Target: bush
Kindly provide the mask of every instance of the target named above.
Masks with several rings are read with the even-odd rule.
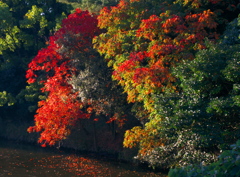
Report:
[[[197,166],[189,166],[181,168],[171,169],[170,170],[168,174],[169,177],[207,177],[211,176],[224,177],[235,177],[240,176],[240,141],[239,139],[236,143],[231,146],[231,150],[227,150],[222,153],[219,157],[219,160],[207,166],[204,166],[201,164]]]

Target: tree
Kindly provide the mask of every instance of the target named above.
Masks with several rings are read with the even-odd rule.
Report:
[[[15,105],[11,107],[6,106],[7,102],[1,106],[1,116],[19,120],[29,118],[28,106],[33,107],[38,99],[39,92],[33,92],[37,86],[37,84],[30,86],[25,89],[26,85],[25,74],[28,63],[40,48],[44,47],[49,36],[57,27],[57,25],[61,20],[68,12],[68,8],[65,4],[58,3],[54,0],[48,1],[10,1],[6,0],[0,2],[1,13],[0,18],[1,23],[0,34],[0,52],[1,56],[0,63],[0,73],[1,77],[0,92],[5,94],[5,100],[10,100],[9,105],[14,105],[11,103],[15,103]],[[33,103],[25,101],[27,100],[35,101]],[[32,99],[28,98],[32,97]]]
[[[38,132],[42,131],[39,141],[44,147],[47,144],[54,145],[56,141],[64,139],[69,134],[70,128],[78,118],[89,118],[90,114],[85,113],[80,110],[82,103],[76,99],[77,93],[72,92],[72,88],[68,81],[74,72],[76,68],[70,66],[69,64],[72,59],[70,56],[72,52],[77,49],[83,51],[88,48],[91,43],[91,39],[97,32],[97,20],[86,11],[82,11],[77,8],[75,13],[69,15],[68,18],[63,20],[61,28],[50,39],[48,47],[40,50],[37,55],[29,64],[29,68],[27,72],[28,83],[33,83],[37,81],[43,83],[42,92],[48,92],[47,99],[39,102],[39,107],[35,116],[35,126],[29,128],[28,132]],[[78,42],[73,44],[69,39],[69,36],[73,38],[75,36]]]
[[[39,141],[44,147],[46,144],[53,145],[58,141],[65,139],[70,133],[71,129],[78,119],[88,119],[93,115],[97,115],[101,114],[109,116],[111,122],[118,118],[118,123],[122,123],[123,119],[115,113],[123,114],[121,112],[117,112],[113,105],[117,105],[124,102],[117,97],[121,97],[121,93],[114,86],[111,82],[111,78],[108,70],[99,56],[92,48],[92,38],[101,32],[97,26],[97,20],[95,15],[91,14],[87,11],[82,11],[77,8],[75,13],[69,15],[68,18],[63,20],[62,26],[50,39],[48,47],[40,50],[37,56],[33,59],[29,65],[29,69],[26,76],[29,83],[40,82],[43,84],[42,92],[47,92],[47,99],[39,102],[39,107],[35,116],[35,126],[29,128],[28,132],[42,132]]]
[[[163,86],[171,87],[172,83],[174,79],[169,72],[169,69],[185,58],[193,59],[196,51],[204,48],[204,39],[207,37],[212,40],[217,38],[216,29],[217,29],[216,14],[210,10],[203,9],[199,11],[192,8],[192,12],[187,11],[184,7],[178,4],[174,4],[170,1],[165,1],[161,2],[157,1],[129,1],[131,2],[121,0],[118,5],[110,8],[103,8],[99,16],[99,27],[108,31],[95,38],[95,47],[105,58],[109,65],[114,68],[113,78],[118,81],[128,95],[128,102],[142,102],[144,106],[148,111],[152,111],[153,100],[151,97],[151,93],[161,92]],[[159,13],[160,16],[154,15]]]
[[[206,43],[207,48],[198,52],[195,59],[191,61],[185,60],[172,69],[172,73],[177,80],[175,85],[180,92],[176,92],[171,88],[162,93],[155,95],[155,112],[152,112],[150,122],[146,123],[144,129],[137,127],[128,132],[127,130],[124,144],[128,147],[134,146],[139,143],[141,150],[138,157],[142,160],[147,161],[154,166],[162,166],[169,167],[203,163],[208,164],[216,160],[220,152],[224,150],[229,149],[229,145],[235,142],[239,139],[239,127],[240,123],[238,117],[239,113],[239,69],[238,65],[239,61],[239,51],[238,32],[239,26],[235,19],[229,26],[223,36],[223,39],[216,44],[209,42]],[[234,42],[229,36],[236,33]],[[233,31],[234,31],[231,35],[228,30]]]
[[[192,139],[192,134],[187,131],[180,133],[168,127],[175,127],[175,124],[185,126],[182,118],[173,115],[171,108],[179,106],[175,111],[183,109],[185,111],[179,115],[191,116],[191,111],[195,111],[196,105],[191,105],[192,110],[187,111],[184,106],[195,103],[194,95],[185,97],[185,93],[183,93],[182,83],[174,72],[178,65],[182,63],[186,65],[197,61],[196,52],[207,49],[206,40],[212,41],[216,41],[223,32],[227,23],[238,15],[239,11],[237,8],[230,8],[239,6],[237,1],[197,1],[159,1],[151,0],[147,1],[137,0],[122,0],[114,7],[102,9],[99,16],[99,27],[107,30],[94,40],[95,47],[105,58],[108,63],[108,66],[113,68],[113,78],[123,87],[124,91],[128,96],[128,101],[132,103],[141,103],[137,108],[137,112],[142,111],[141,118],[146,117],[142,127],[135,127],[131,130],[127,131],[124,142],[125,147],[132,147],[140,144],[139,156],[141,160],[146,160],[152,165],[160,165],[168,167],[173,165],[182,165],[200,160],[202,157],[210,161],[215,159],[214,153],[205,153],[197,148],[198,156],[188,159],[184,159],[184,154],[181,154],[181,145],[174,146],[177,137],[183,137],[186,142]],[[203,110],[205,105],[203,100],[198,100],[199,105]],[[203,144],[209,141],[203,136],[199,137]],[[191,119],[186,120],[187,127],[191,125]],[[168,107],[164,107],[163,100],[167,100]],[[178,160],[173,156],[179,153]],[[215,146],[209,145],[210,150]],[[175,162],[180,162],[179,164],[175,164]],[[205,148],[205,144],[201,147]],[[192,148],[196,146],[188,146]]]

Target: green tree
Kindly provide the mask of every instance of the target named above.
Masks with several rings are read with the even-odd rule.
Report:
[[[55,31],[61,21],[69,12],[69,6],[59,3],[54,0],[46,1],[12,1],[6,0],[0,2],[1,13],[0,18],[1,23],[0,26],[0,74],[1,75],[0,90],[2,97],[6,100],[10,100],[9,105],[15,102],[16,103],[13,107],[3,106],[8,103],[4,100],[5,104],[1,104],[1,116],[6,117],[19,117],[26,118],[28,114],[28,107],[33,105],[24,98],[26,93],[28,98],[32,95],[37,101],[39,93],[33,93],[34,89],[36,92],[36,83],[30,90],[29,86],[25,89],[26,85],[25,74],[27,67],[27,65],[31,59],[37,52],[41,48],[45,46],[49,36],[51,34]]]

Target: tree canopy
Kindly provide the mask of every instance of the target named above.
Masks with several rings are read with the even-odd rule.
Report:
[[[124,137],[123,146],[129,148],[138,147],[137,159],[146,162],[153,167],[171,168],[203,163],[208,164],[215,161],[222,151],[229,152],[231,144],[235,143],[239,138],[240,132],[239,111],[240,103],[239,88],[240,61],[239,48],[239,23],[240,2],[232,0],[143,0],[97,1],[83,0],[81,5],[87,8],[104,6],[97,15],[86,10],[77,9],[69,15],[66,4],[50,1],[35,1],[0,1],[0,8],[0,55],[0,74],[3,78],[0,87],[0,106],[13,104],[22,100],[39,101],[35,117],[35,125],[29,128],[29,132],[41,132],[39,140],[42,146],[53,145],[58,141],[67,138],[77,120],[90,119],[97,121],[102,117],[107,118],[107,122],[115,123],[121,126],[133,115],[138,118],[140,124],[133,124],[131,129],[127,130]],[[26,70],[27,86],[22,76]],[[182,174],[189,173],[179,168]],[[10,79],[12,84],[6,84]],[[173,169],[170,174],[176,174]],[[19,73],[17,77],[13,76]]]

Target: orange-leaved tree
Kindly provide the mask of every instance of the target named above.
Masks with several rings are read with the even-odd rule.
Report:
[[[101,54],[105,56],[109,66],[112,66],[114,71],[113,78],[119,82],[119,84],[123,86],[124,90],[128,95],[128,102],[143,102],[145,108],[151,112],[153,109],[153,101],[151,97],[151,93],[162,92],[166,87],[172,87],[173,78],[170,73],[170,68],[180,62],[182,58],[186,58],[193,59],[195,51],[204,48],[204,39],[207,38],[213,39],[217,38],[216,30],[217,26],[216,19],[217,15],[209,9],[200,11],[195,13],[186,11],[181,5],[172,3],[172,1],[160,1],[152,0],[147,2],[140,0],[130,0],[132,1],[121,0],[118,5],[110,8],[103,8],[99,16],[99,27],[107,31],[94,39],[95,47]]]
[[[74,58],[72,58],[72,53],[77,51],[81,53],[87,52],[91,45],[92,38],[99,33],[99,29],[97,26],[97,20],[95,16],[86,11],[81,11],[80,9],[76,9],[76,11],[63,20],[61,28],[50,38],[48,47],[40,50],[35,58],[28,65],[29,68],[26,75],[28,83],[39,82],[43,84],[42,91],[47,93],[47,98],[39,102],[39,107],[35,116],[35,125],[28,128],[28,132],[41,132],[39,143],[42,143],[42,146],[53,145],[58,141],[64,139],[69,135],[71,126],[75,123],[77,119],[84,118],[89,118],[91,114],[81,111],[82,103],[77,99],[78,93],[72,91],[72,87],[69,81],[72,76],[76,72],[76,68],[71,63]]]
[[[167,0],[163,1],[155,0],[121,0],[118,5],[110,8],[103,8],[98,17],[99,21],[99,27],[106,30],[106,31],[94,39],[95,48],[103,55],[108,63],[114,69],[113,78],[117,80],[127,94],[129,102],[138,103],[142,103],[144,107],[152,116],[148,121],[143,128],[136,127],[126,133],[124,146],[131,147],[140,144],[140,152],[139,156],[143,157],[152,153],[159,146],[163,146],[171,139],[166,136],[166,139],[160,137],[157,129],[162,127],[161,120],[165,118],[155,114],[156,103],[154,101],[154,95],[167,92],[166,90],[177,93],[181,91],[175,83],[176,79],[171,72],[173,68],[184,60],[194,60],[195,55],[198,51],[206,48],[205,44],[205,40],[215,41],[223,31],[227,22],[237,17],[239,10],[236,8],[239,6],[237,1],[209,0],[204,1],[196,0]]]

